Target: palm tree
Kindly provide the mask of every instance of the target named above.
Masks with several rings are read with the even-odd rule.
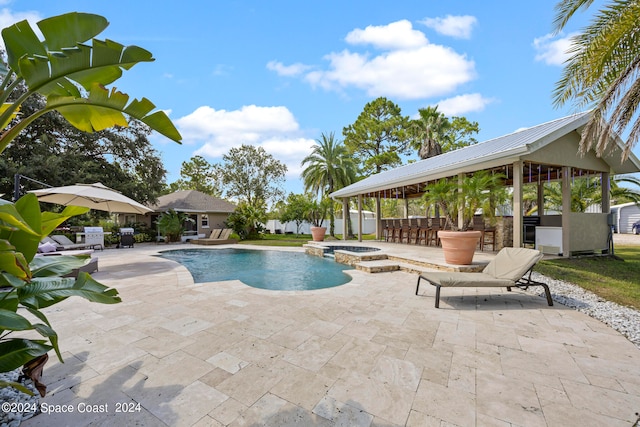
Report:
[[[589,207],[595,205],[600,205],[602,202],[602,191],[600,182],[582,178],[575,179],[571,186],[571,210],[574,212],[586,212]],[[610,178],[610,187],[609,191],[612,204],[618,204],[630,202],[640,203],[640,192],[632,188],[621,186],[620,183],[624,183],[636,185],[640,185],[640,180],[634,177],[624,176],[615,176]],[[562,211],[562,197],[561,184],[557,182],[545,184],[545,209],[549,209],[557,211]],[[524,197],[530,199],[537,197],[535,191],[529,196]],[[533,208],[528,214],[535,212],[538,208]]]
[[[302,176],[305,187],[305,191],[311,191],[323,197],[345,186],[355,182],[356,176],[356,163],[349,154],[346,147],[342,142],[335,139],[335,135],[332,131],[329,135],[322,133],[321,138],[316,140],[317,143],[313,147],[312,153],[302,160],[301,165],[306,167],[302,172]],[[334,210],[330,208],[330,235],[334,236],[335,219]]]
[[[611,196],[612,204],[618,204],[630,202],[640,203],[640,178],[626,175],[628,176],[614,176],[611,180],[610,192]],[[621,186],[620,183],[631,184],[630,187]]]
[[[640,137],[640,118],[637,113],[640,100],[640,81],[637,77],[640,70],[640,45],[637,41],[637,36],[640,30],[640,0],[613,0],[597,13],[592,21],[581,33],[574,37],[572,46],[568,52],[572,55],[568,61],[553,93],[555,106],[561,106],[572,99],[577,109],[593,108],[593,114],[582,133],[580,149],[583,153],[594,147],[598,155],[604,154],[610,143],[609,135],[613,132],[621,134],[628,130],[629,134],[623,154],[625,160]],[[561,31],[574,14],[581,8],[588,8],[594,0],[561,0],[556,6],[557,15],[554,22],[557,32]]]
[[[445,115],[437,110],[438,106],[419,109],[419,118],[411,122],[411,128],[414,132],[415,138],[413,145],[414,148],[418,149],[418,154],[421,159],[433,157],[442,153],[442,144],[445,138],[445,133],[450,126],[450,122]]]

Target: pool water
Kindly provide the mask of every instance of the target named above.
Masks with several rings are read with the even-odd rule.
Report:
[[[176,261],[185,266],[191,274],[195,283],[212,282],[230,280],[239,280],[250,286],[263,289],[278,290],[310,290],[327,288],[341,285],[350,281],[351,277],[344,272],[352,267],[323,258],[306,254],[301,252],[294,252],[226,248],[224,249],[190,249],[165,251],[161,253],[162,257]]]

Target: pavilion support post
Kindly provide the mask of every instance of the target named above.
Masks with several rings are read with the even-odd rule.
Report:
[[[409,217],[409,199],[405,197],[403,200],[404,200],[404,217],[405,219]]]
[[[517,161],[513,163],[513,241],[513,247],[523,247],[523,205],[522,201],[523,197],[523,165],[521,161]]]
[[[350,198],[346,197],[342,199],[343,207],[343,240],[347,241],[348,233],[348,223],[350,215],[349,206],[349,199]]]
[[[377,195],[376,196],[376,213],[375,211],[376,219],[376,239],[381,241],[382,237],[382,228],[381,207],[381,199],[379,194]]]
[[[541,217],[544,215],[544,183],[541,179],[540,181],[537,185],[537,208],[538,216]]]
[[[459,203],[457,223],[458,223],[458,229],[462,230],[464,226],[464,205],[463,203]],[[463,186],[464,174],[460,173],[458,175],[458,196],[461,197],[466,197],[463,193]]]
[[[602,193],[601,198],[602,202],[602,206],[601,208],[603,213],[610,213],[610,177],[608,172],[604,172],[602,175],[601,189]]]
[[[567,166],[562,166],[562,173],[561,185],[562,197],[562,241],[563,257],[569,258],[571,251],[570,244],[571,214],[571,168]]]
[[[362,201],[362,196],[360,193],[358,196],[358,241],[362,243],[363,226],[362,222],[363,222]]]

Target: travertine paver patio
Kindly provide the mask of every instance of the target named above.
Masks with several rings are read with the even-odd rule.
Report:
[[[237,281],[194,284],[185,267],[152,255],[164,245],[101,251],[98,280],[119,290],[124,302],[112,306],[71,299],[46,311],[58,334],[65,363],[60,365],[52,354],[42,377],[48,386],[47,405],[70,405],[74,413],[39,415],[21,424],[26,427],[59,425],[232,426],[268,425],[273,426],[486,426],[630,426],[640,410],[640,350],[614,330],[588,316],[558,304],[549,308],[544,299],[518,290],[510,293],[496,289],[446,290],[439,309],[433,308],[433,288],[424,286],[424,295],[414,296],[416,275],[402,272],[370,274],[353,270],[351,283],[331,289],[300,292],[278,292],[251,288]],[[93,404],[104,413],[77,412]],[[426,257],[428,248],[417,248]]]

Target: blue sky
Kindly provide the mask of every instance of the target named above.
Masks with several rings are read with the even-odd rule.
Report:
[[[551,35],[556,0],[540,0],[532,2],[499,0],[419,1],[259,1],[255,0],[160,2],[156,1],[0,0],[0,28],[22,19],[36,20],[71,11],[91,12],[105,16],[111,24],[99,37],[140,46],[152,52],[157,61],[135,66],[114,85],[132,97],[147,97],[173,119],[185,139],[181,146],[155,135],[152,139],[168,171],[168,183],[179,178],[180,164],[198,153],[214,164],[231,148],[245,143],[260,146],[288,166],[287,191],[301,192],[300,163],[322,132],[334,132],[342,139],[342,128],[354,122],[366,103],[382,95],[400,105],[403,114],[414,117],[420,108],[436,104],[448,116],[464,116],[480,124],[479,142],[576,112],[570,105],[558,110],[552,106],[552,91],[561,73],[569,36],[584,26],[603,1],[596,1],[587,13],[580,13],[563,34]]]

